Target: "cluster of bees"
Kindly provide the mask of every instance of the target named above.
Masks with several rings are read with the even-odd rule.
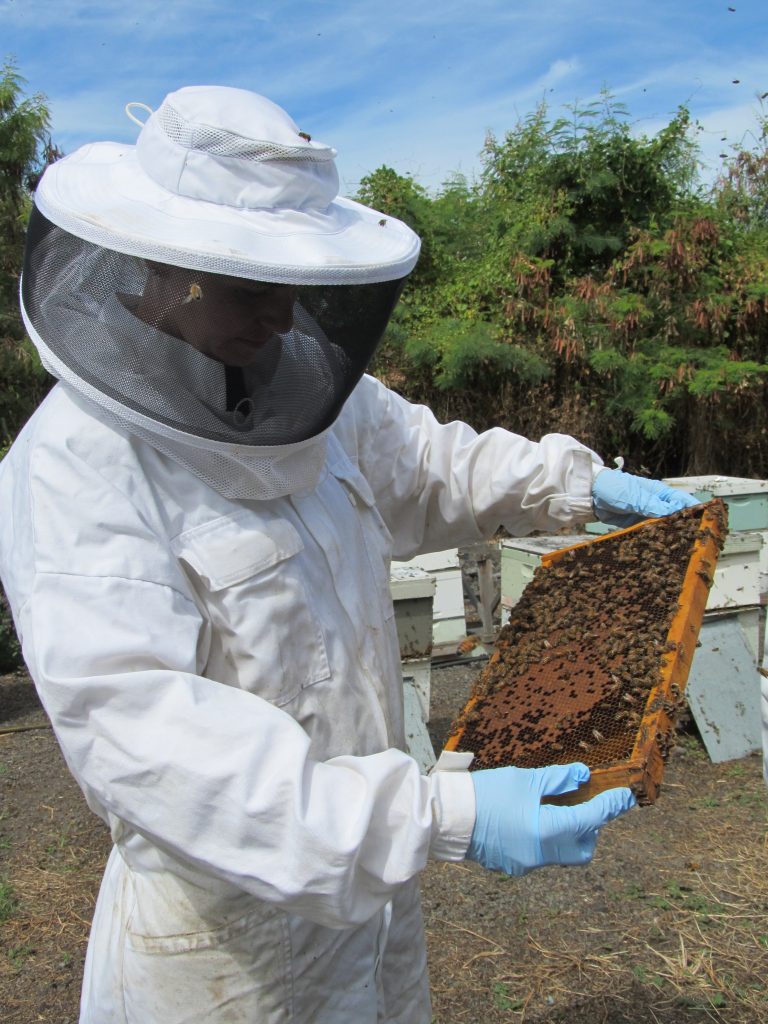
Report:
[[[496,652],[478,679],[469,703],[452,727],[455,749],[474,751],[474,769],[511,765],[530,767],[581,760],[592,768],[615,764],[629,757],[648,714],[663,709],[670,731],[653,737],[664,756],[673,722],[683,699],[679,685],[670,681],[670,665],[687,657],[682,643],[669,640],[670,626],[681,611],[681,592],[697,539],[712,533],[701,526],[703,505],[646,523],[638,529],[604,537],[566,551],[559,559],[538,569],[499,635]],[[711,586],[713,566],[700,560],[698,571]],[[697,633],[698,623],[689,626]]]

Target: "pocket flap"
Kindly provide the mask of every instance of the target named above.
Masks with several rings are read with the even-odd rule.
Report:
[[[331,443],[329,443],[329,450],[328,463],[330,472],[361,500],[369,508],[375,506],[375,499],[369,484],[362,474],[331,435]]]
[[[261,517],[256,518],[249,510],[234,515],[223,517],[184,532],[173,540],[172,545],[175,554],[189,565],[206,583],[213,592],[235,584],[277,564],[303,550],[303,543],[295,528],[289,521],[275,517],[266,521]]]

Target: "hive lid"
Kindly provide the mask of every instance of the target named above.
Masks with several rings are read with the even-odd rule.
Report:
[[[768,494],[768,480],[717,475],[701,475],[695,476],[667,478],[663,481],[670,486],[679,488],[696,493],[703,497],[722,497],[742,495]]]

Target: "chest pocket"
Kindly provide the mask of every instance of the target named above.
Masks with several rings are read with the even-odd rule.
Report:
[[[311,605],[302,574],[304,546],[298,531],[289,520],[244,510],[181,533],[172,543],[212,626],[212,636],[205,675],[252,692],[280,706],[291,702],[307,687],[330,676],[324,639]]]

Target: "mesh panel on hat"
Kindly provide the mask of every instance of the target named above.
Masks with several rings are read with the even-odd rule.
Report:
[[[169,138],[186,148],[199,150],[217,155],[257,162],[272,160],[284,160],[318,162],[326,162],[333,159],[333,151],[326,147],[319,149],[304,145],[289,146],[274,142],[251,139],[226,130],[203,124],[193,123],[184,118],[169,104],[165,103],[153,115],[158,121]]]
[[[57,227],[35,209],[30,222],[22,288],[24,309],[31,324],[71,378],[85,383],[90,390],[159,424],[213,441],[262,446],[288,445],[316,436],[333,423],[350,392],[360,378],[388,321],[403,282],[332,286],[264,286],[262,291],[251,281],[155,264],[88,243]],[[272,304],[278,306],[283,323],[271,329]]]

